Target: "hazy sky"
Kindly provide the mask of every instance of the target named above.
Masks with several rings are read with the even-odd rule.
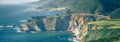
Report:
[[[39,1],[37,0],[0,0],[0,4],[17,4],[29,2]]]

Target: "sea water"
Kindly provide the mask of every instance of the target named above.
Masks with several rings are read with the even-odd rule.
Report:
[[[74,37],[73,34],[73,33],[65,31],[55,31],[57,32],[53,31],[39,32],[33,32],[35,31],[31,32],[22,32],[18,31],[19,27],[19,25],[26,21],[28,19],[32,16],[44,15],[40,12],[34,12],[36,11],[32,12],[31,11],[21,12],[27,8],[26,6],[14,5],[0,5],[0,42],[71,42],[73,41],[69,40],[69,38]],[[16,27],[13,27],[14,24]],[[48,13],[43,13],[46,14]]]

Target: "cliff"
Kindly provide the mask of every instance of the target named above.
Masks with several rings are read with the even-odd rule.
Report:
[[[72,31],[76,29],[76,28],[80,29],[84,27],[86,25],[84,24],[88,24],[86,23],[90,21],[95,21],[96,20],[94,16],[92,15],[85,15],[82,13],[73,13],[75,14],[62,15],[48,16],[40,16],[32,17],[32,18],[27,21],[29,22],[25,22],[22,26],[23,27],[22,30],[25,31],[67,31],[65,30],[69,31]]]
[[[83,37],[91,30],[95,30],[98,28],[94,25],[89,25],[88,22],[96,21],[107,17],[109,16],[100,15],[96,14],[92,14],[78,13],[74,13],[72,14],[63,14],[51,16],[38,16],[30,18],[28,21],[23,24],[22,23],[22,27],[21,30],[24,31],[72,31],[75,35],[77,40],[82,41]]]

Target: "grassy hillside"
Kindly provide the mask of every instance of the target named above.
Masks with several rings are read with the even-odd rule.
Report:
[[[89,32],[88,33],[84,38],[84,41],[87,42],[120,42],[120,23],[119,19],[113,19],[115,20],[105,21],[98,21],[90,22],[87,24],[92,25],[90,24],[98,26],[97,27],[97,29],[95,30],[93,30]]]
[[[118,20],[113,20],[115,21],[111,20],[113,21],[100,21],[90,22],[87,24],[89,24],[95,25],[99,27],[103,27],[116,28],[120,28],[120,21]]]
[[[120,42],[120,28],[116,29],[100,29],[91,31],[84,37],[84,41],[87,42]]]

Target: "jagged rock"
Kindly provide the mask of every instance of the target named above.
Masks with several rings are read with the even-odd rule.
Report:
[[[73,31],[71,32],[75,33],[76,39],[82,41],[83,37],[91,30],[93,30],[97,29],[97,26],[93,25],[89,25],[86,23],[93,21],[98,20],[98,17],[102,16],[100,15],[92,14],[78,13],[73,13],[75,14],[71,14],[63,16],[58,15],[56,16],[41,16],[33,17],[30,19],[29,20],[29,21],[23,24],[22,27],[23,27],[22,30],[25,31]],[[105,15],[104,18],[106,18]]]
[[[30,19],[29,20],[28,22],[27,22],[22,26],[24,31],[29,31],[27,30],[32,31],[30,30],[35,31],[65,31],[63,30],[67,31],[65,30],[69,31],[73,31],[77,28],[80,30],[86,26],[83,25],[88,23],[86,22],[94,21],[95,17],[97,20],[96,16],[97,18],[97,15],[90,14],[80,13],[73,13],[75,14],[71,14],[63,16],[58,16],[60,15],[56,16],[41,16],[33,17]],[[88,27],[90,26],[86,27],[86,28],[90,28]],[[94,16],[94,17],[93,18],[93,16]]]

